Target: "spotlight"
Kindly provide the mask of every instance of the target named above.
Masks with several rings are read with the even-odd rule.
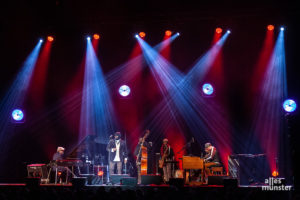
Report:
[[[284,101],[282,107],[283,105],[283,108],[285,111],[290,113],[295,111],[297,107],[297,105],[295,101],[291,99],[288,99]]]
[[[281,27],[280,30],[283,31],[286,29],[283,27]]]
[[[216,32],[217,34],[221,34],[222,32],[222,28],[216,28]]]
[[[227,33],[230,34],[232,32],[229,30],[227,30]]]
[[[93,38],[97,40],[100,39],[100,35],[99,34],[95,34],[94,33]]]
[[[279,174],[279,172],[275,170],[272,172],[272,176],[275,177],[277,177]]]
[[[50,36],[49,37],[48,35],[47,40],[50,42],[54,41],[54,37]]]
[[[268,25],[267,28],[269,31],[273,31],[274,29],[274,25]]]
[[[139,35],[142,39],[143,38],[146,36],[146,33],[144,32],[140,32]]]
[[[180,34],[178,31],[177,33],[178,37]]]
[[[138,38],[138,34],[136,34],[135,37]]]
[[[24,114],[22,110],[20,109],[15,109],[11,112],[13,113],[11,114],[14,121],[19,122],[21,122],[24,118]]]
[[[119,89],[119,94],[124,97],[128,96],[129,95],[131,91],[130,92],[130,87],[126,85],[122,85]]]
[[[86,39],[89,41],[91,39],[89,35]]]
[[[166,32],[165,30],[165,35],[168,36],[168,37],[172,35],[172,31],[168,30]]]
[[[40,39],[39,42],[42,43],[43,41],[43,39]]]
[[[209,96],[213,94],[214,93],[214,89],[212,85],[209,83],[205,83],[204,85],[203,83],[202,90],[205,95],[209,95]]]

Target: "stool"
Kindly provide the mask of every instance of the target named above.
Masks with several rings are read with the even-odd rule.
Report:
[[[223,175],[223,167],[211,167],[211,174],[214,175]]]

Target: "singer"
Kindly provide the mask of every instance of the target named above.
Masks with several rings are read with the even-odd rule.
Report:
[[[115,166],[117,166],[117,172],[116,174],[121,174],[122,166],[122,164],[123,160],[126,165],[128,157],[126,145],[124,141],[124,140],[121,139],[121,133],[119,132],[117,132],[113,135],[115,136],[111,138],[106,148],[109,153],[109,171],[110,175],[115,174],[114,171],[115,173]]]

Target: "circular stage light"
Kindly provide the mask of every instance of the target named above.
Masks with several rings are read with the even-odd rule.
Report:
[[[40,39],[39,42],[42,43],[43,41],[43,39]]]
[[[50,36],[49,37],[48,35],[47,40],[50,42],[54,41],[54,37]]]
[[[89,35],[87,38],[87,40],[90,40],[91,39]]]
[[[267,28],[269,31],[273,31],[274,29],[274,25],[268,25]]]
[[[283,104],[283,109],[287,112],[294,112],[296,110],[297,106],[296,102],[295,101],[291,99],[288,99],[284,101]]]
[[[16,109],[12,111],[12,116],[13,120],[20,122],[24,117],[24,115],[23,111],[19,109]]]
[[[94,33],[93,38],[97,40],[100,39],[100,35],[99,34],[95,34]]]
[[[140,32],[139,35],[142,39],[143,38],[146,36],[146,33],[144,32]]]
[[[222,32],[222,28],[216,28],[216,32],[217,34],[221,34]]]
[[[214,89],[212,85],[208,83],[207,83],[202,86],[202,90],[205,95],[212,95],[214,91]]]
[[[229,30],[227,30],[227,33],[230,34],[232,32]]]
[[[283,27],[281,27],[280,30],[283,31],[286,29]]]
[[[165,30],[165,35],[168,36],[168,37],[172,35],[172,31],[168,30],[166,32]]]
[[[131,91],[129,86],[125,85],[122,85],[119,89],[119,94],[124,97],[128,96],[129,95]]]

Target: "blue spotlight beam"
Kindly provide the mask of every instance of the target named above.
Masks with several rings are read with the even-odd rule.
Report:
[[[214,46],[201,57],[200,58],[188,73],[185,77],[183,81],[187,81],[194,85],[195,85],[200,81],[201,81],[208,71],[215,60],[220,51],[228,37],[230,33],[226,32]]]
[[[90,40],[87,40],[87,45],[85,66],[84,83],[82,95],[82,101],[80,123],[80,136],[79,140],[83,139],[86,135],[97,135],[99,143],[107,143],[108,141],[109,135],[116,131],[118,126],[116,122],[115,112],[113,108],[112,102],[105,78],[98,60]]]
[[[22,108],[26,95],[30,81],[32,77],[33,71],[39,54],[42,43],[40,40],[35,47],[26,59],[21,69],[17,75],[14,81],[10,87],[6,94],[2,100],[0,106],[0,116],[2,120],[0,122],[0,136],[1,138],[4,131],[5,133],[7,126],[7,125],[10,120],[9,116],[11,115],[12,110],[16,108],[16,107],[21,108]]]
[[[209,132],[205,125],[203,124],[203,120],[199,119],[199,113],[197,113],[197,106],[191,101],[187,98],[186,94],[189,93],[188,90],[184,90],[180,85],[183,84],[184,76],[173,66],[161,56],[143,40],[138,39],[143,50],[144,55],[146,60],[150,66],[151,71],[155,78],[161,91],[166,99],[166,104],[169,108],[170,112],[174,110],[178,109],[180,113],[184,118],[188,124],[190,128],[194,133],[200,130],[203,132]],[[197,132],[196,138],[203,141],[203,139],[208,139],[209,134],[200,135]],[[172,102],[168,101],[168,97],[172,99]],[[194,88],[189,87],[190,90]]]
[[[207,71],[213,62],[215,58],[229,34],[225,34],[221,40],[214,46],[210,50],[201,60],[201,66],[199,64],[192,68],[191,72],[185,77],[171,64],[161,56],[159,55],[157,51],[148,45],[144,40],[138,39],[142,48],[144,56],[157,83],[164,97],[165,106],[172,115],[172,119],[177,124],[182,124],[178,121],[178,113],[181,115],[192,132],[195,137],[200,143],[204,141],[214,141],[217,146],[225,148],[230,151],[231,142],[228,136],[230,129],[228,122],[229,118],[222,110],[219,105],[208,102],[202,99],[195,87],[194,79],[200,74],[202,70]],[[197,77],[198,81],[206,74],[202,72],[202,77]],[[156,118],[161,120],[161,117]],[[198,69],[202,67],[203,69]]]
[[[257,101],[255,108],[254,119],[251,131],[255,134],[259,141],[262,141],[261,146],[262,149],[267,156],[272,170],[274,170],[276,163],[275,159],[279,156],[280,145],[285,145],[283,141],[285,140],[282,133],[284,129],[283,130],[284,121],[282,117],[283,116],[282,103],[287,97],[287,90],[286,67],[285,57],[284,36],[284,31],[280,31],[276,41],[272,55],[268,64],[267,69],[265,73],[264,78]],[[249,145],[249,148],[252,148],[252,141]]]

